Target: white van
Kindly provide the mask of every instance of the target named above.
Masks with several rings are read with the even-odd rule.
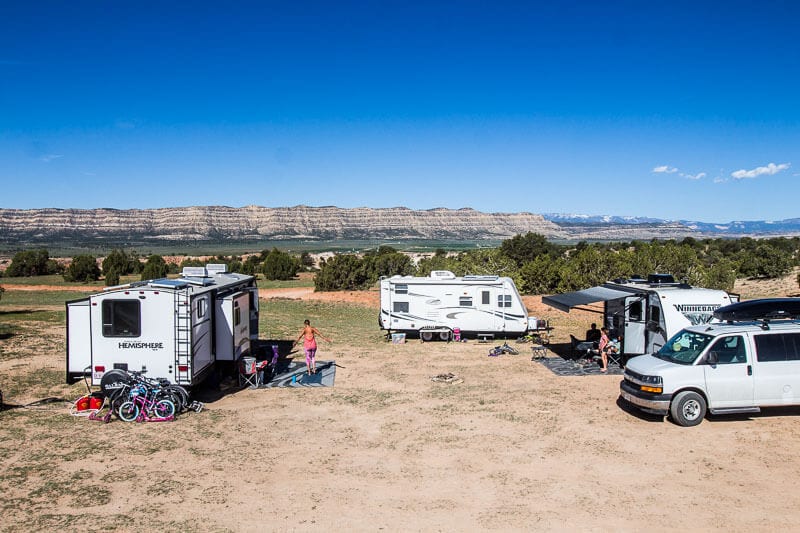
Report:
[[[758,413],[761,407],[800,405],[800,297],[746,301],[726,306],[714,311],[715,322],[685,328],[674,335],[656,353],[635,357],[628,361],[620,388],[621,398],[646,412],[669,416],[676,424],[693,427],[702,421],[707,411],[713,414],[738,413]]]

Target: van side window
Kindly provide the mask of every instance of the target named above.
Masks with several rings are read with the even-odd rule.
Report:
[[[397,312],[408,313],[409,311],[409,302],[402,302],[397,301],[393,302],[393,312]]]
[[[630,304],[628,308],[628,316],[629,320],[634,321],[642,321],[642,301],[638,300]]]
[[[650,314],[649,321],[659,325],[660,322],[660,313],[661,309],[657,306],[650,306]],[[633,317],[632,320],[634,320]]]
[[[104,300],[102,303],[102,332],[104,337],[138,337],[141,333],[141,324],[140,301],[138,300]]]
[[[757,360],[760,362],[772,362],[792,360],[800,360],[800,334],[794,333],[786,333],[784,334],[768,334],[754,335],[757,354]]]
[[[713,351],[717,353],[718,365],[744,363],[747,361],[743,337],[737,335],[723,337],[716,340],[709,350],[709,353]]]

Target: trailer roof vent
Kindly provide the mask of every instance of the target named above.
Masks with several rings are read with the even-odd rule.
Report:
[[[500,278],[496,275],[467,275],[463,276],[463,280],[484,281],[494,281]]]
[[[181,276],[186,277],[206,277],[207,275],[206,267],[198,266],[188,266],[183,268]]]
[[[227,264],[207,264],[205,268],[207,269],[208,275],[212,276],[218,274],[227,273]]]
[[[455,279],[456,276],[450,271],[442,270],[435,270],[430,272],[430,277],[436,279]]]

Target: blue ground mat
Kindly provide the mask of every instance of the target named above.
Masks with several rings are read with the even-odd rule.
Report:
[[[276,374],[267,382],[260,386],[265,388],[280,387],[330,387],[334,386],[336,367],[335,361],[316,361],[316,374],[311,375],[307,375],[307,367],[306,363],[292,360],[280,361],[278,367]]]
[[[558,356],[546,357],[534,359],[550,370],[555,374],[561,376],[611,375],[622,375],[624,371],[616,363],[609,363],[607,375],[601,372],[600,367],[597,363],[584,360],[575,360],[565,359]]]

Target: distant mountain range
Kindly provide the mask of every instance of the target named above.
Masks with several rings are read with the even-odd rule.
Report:
[[[282,208],[251,206],[236,208],[220,206],[196,206],[156,209],[0,209],[0,242],[7,245],[61,242],[93,243],[126,242],[190,242],[294,240],[314,241],[359,240],[435,240],[450,241],[501,240],[520,233],[535,232],[554,240],[620,240],[698,237],[785,236],[800,235],[800,219],[777,221],[740,221],[718,224],[689,221],[669,221],[646,217],[593,216],[570,214],[484,213],[470,208],[415,210],[404,208],[351,208],[298,206]]]
[[[738,237],[749,236],[754,237],[777,236],[791,236],[800,235],[800,218],[788,219],[773,221],[733,221],[725,223],[714,223],[684,220],[669,221],[648,217],[625,217],[609,215],[593,215],[547,213],[542,216],[547,220],[563,227],[588,226],[595,226],[606,227],[610,226],[665,225],[672,225],[676,224],[705,236],[723,236]]]

